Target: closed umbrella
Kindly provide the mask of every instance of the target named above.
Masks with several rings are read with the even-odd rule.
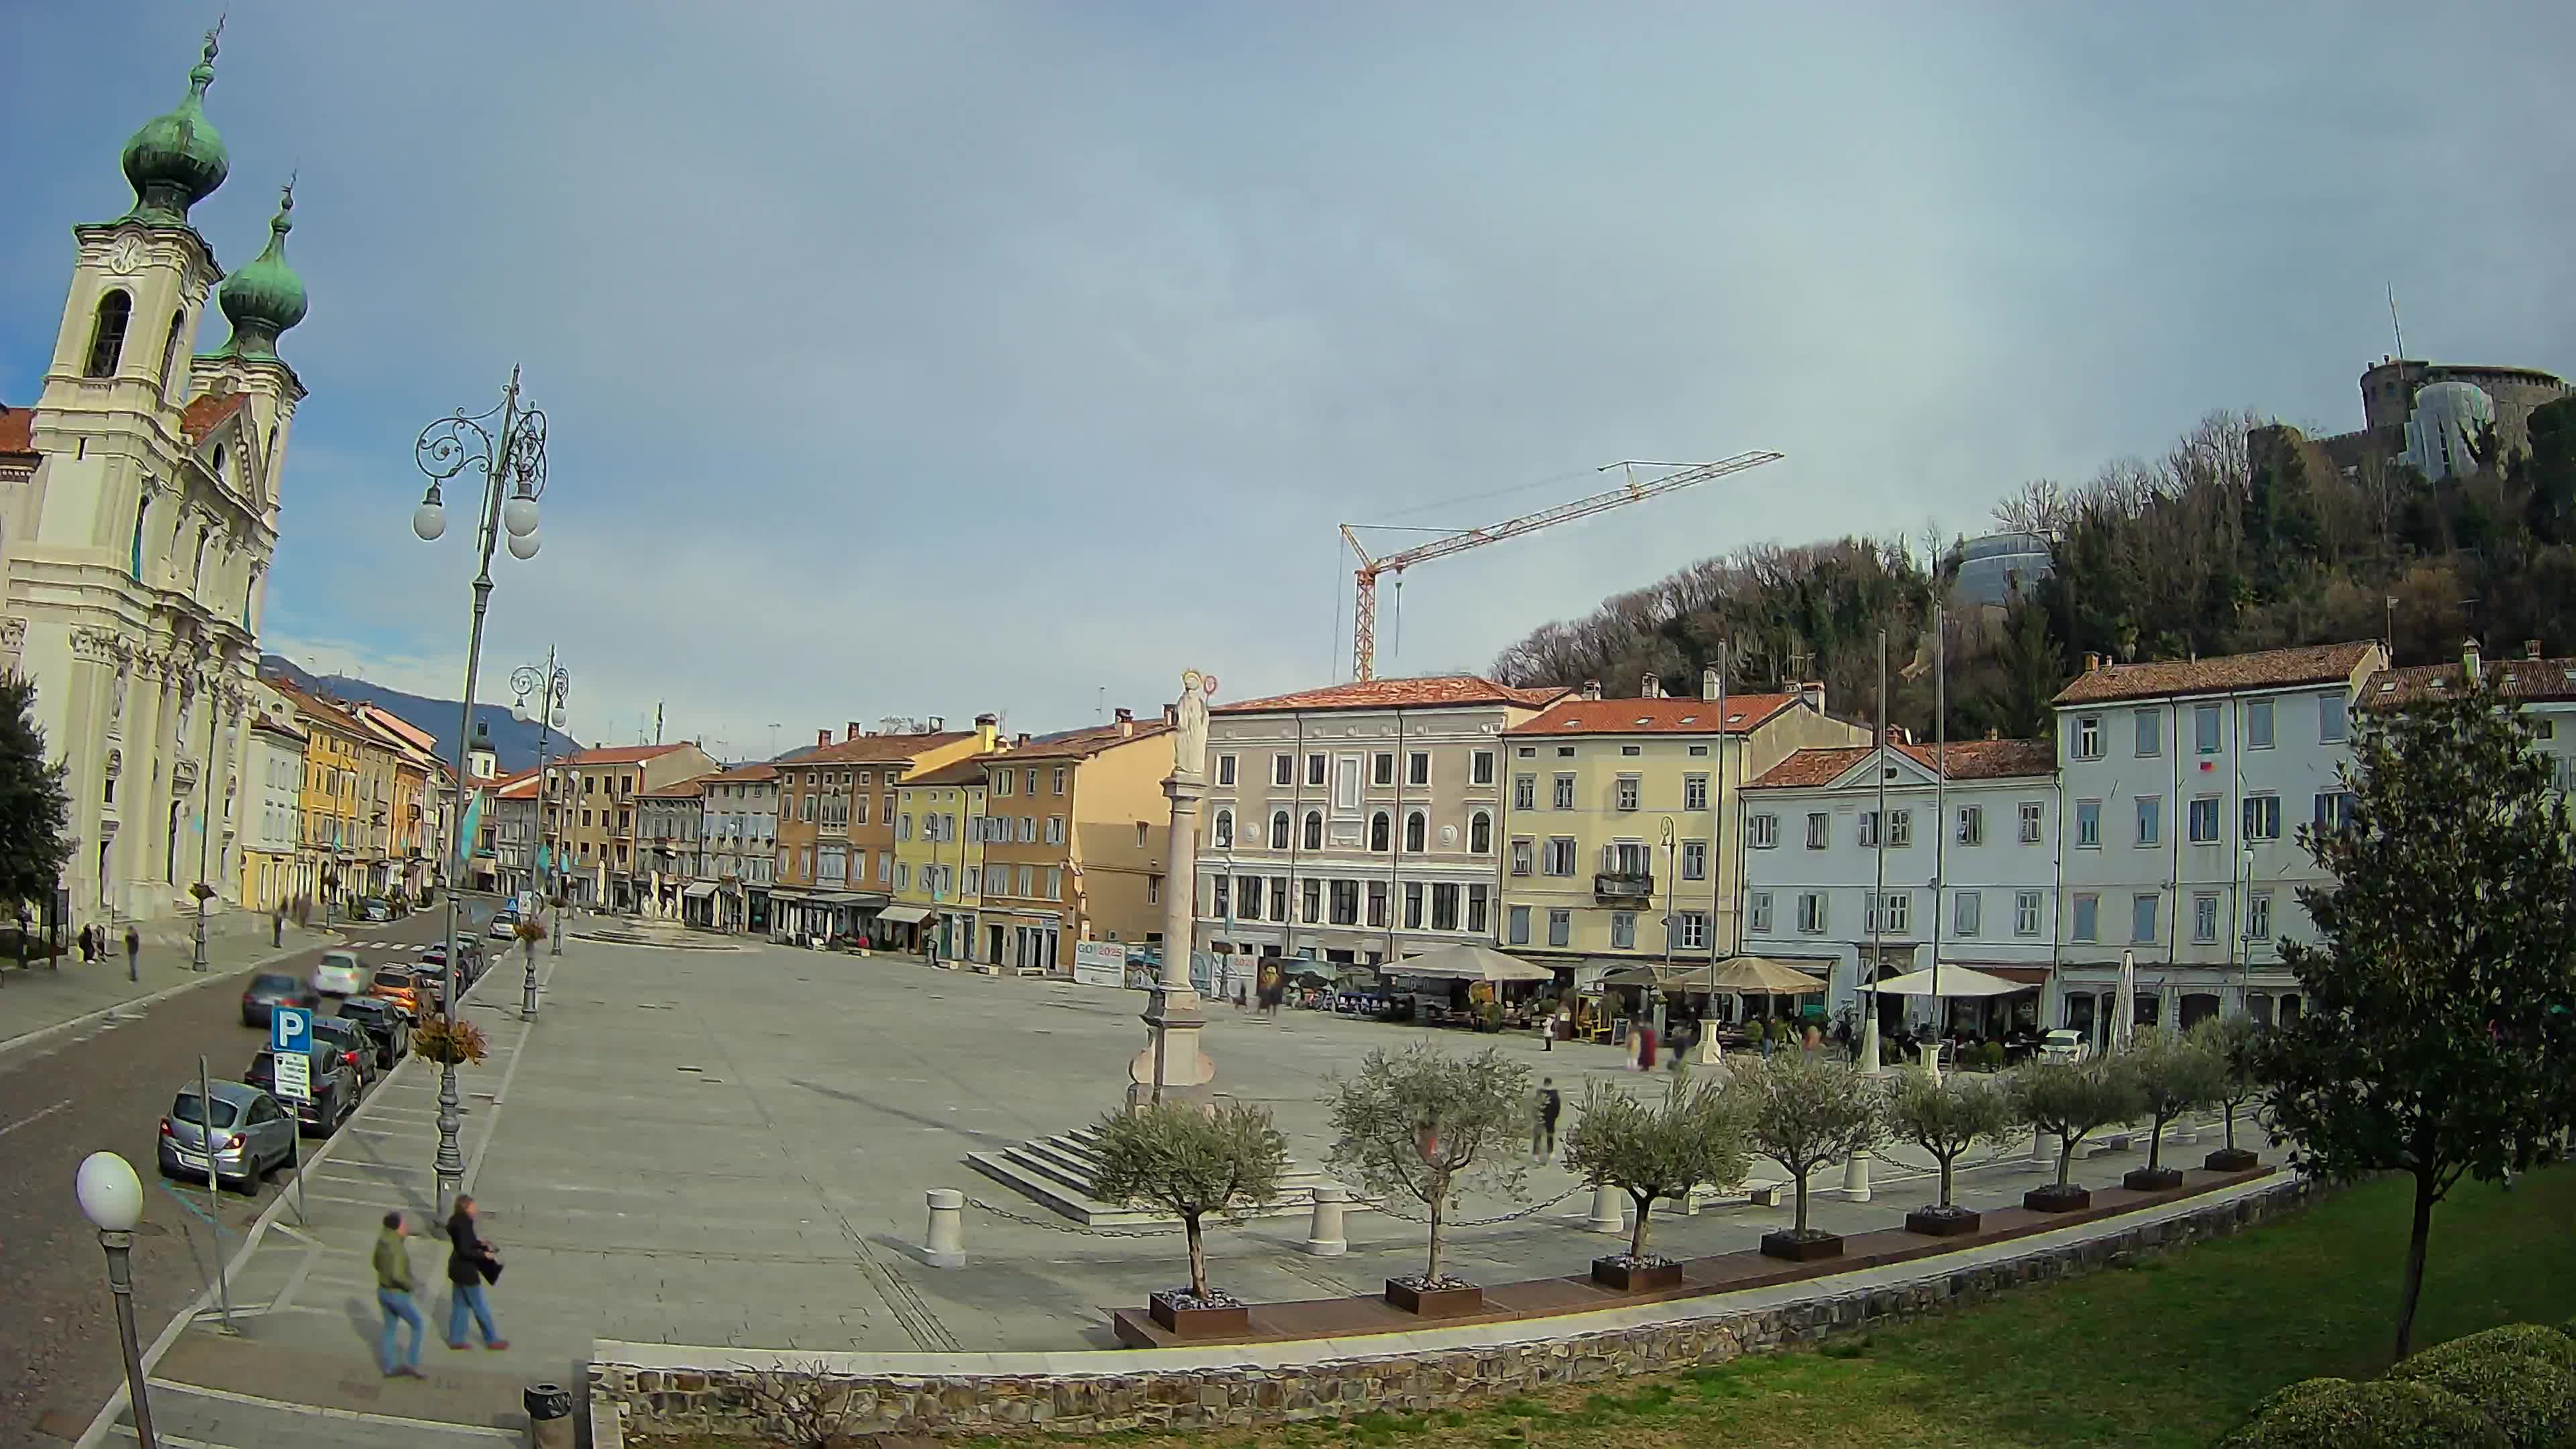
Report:
[[[2108,1038],[2115,1050],[2125,1050],[2130,1046],[2135,1012],[2136,987],[2134,953],[2124,950],[2122,958],[2115,997],[2114,1018]]]

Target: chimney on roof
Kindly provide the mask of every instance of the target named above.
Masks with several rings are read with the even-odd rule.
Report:
[[[817,747],[828,746],[832,741],[828,728],[818,728]]]
[[[2000,740],[2000,732],[1998,728],[1990,726],[1987,730],[1985,735],[1985,739],[1991,742]]]
[[[2542,642],[2537,638],[2526,640],[2524,644],[2524,657],[2529,660],[2538,660],[2544,657],[2542,650]]]
[[[928,722],[928,733],[939,733],[944,732],[944,716],[932,716]]]
[[[1016,735],[1014,742],[1014,747],[1025,747],[1030,743],[1031,737],[1028,733],[1022,732]]]
[[[1643,677],[1641,684],[1641,697],[1647,699],[1655,699],[1663,697],[1662,681],[1657,674],[1649,673]]]
[[[845,725],[845,732],[844,741],[855,740],[861,737],[862,731],[860,723],[855,721],[847,721]]]
[[[1167,726],[1177,727],[1177,704],[1165,704],[1162,708],[1162,721]]]
[[[1588,701],[1598,701],[1601,697],[1601,685],[1598,679],[1587,679],[1583,684],[1580,694],[1581,698]]]
[[[975,731],[978,738],[977,749],[979,753],[991,752],[998,744],[998,714],[991,712],[984,712],[975,717]]]
[[[2089,651],[2084,654],[2084,673],[2088,675],[2099,671],[2102,663],[2102,656],[2097,652]]]
[[[1821,681],[1800,683],[1797,687],[1797,692],[1806,704],[1821,715],[1825,710],[1825,686]]]
[[[1713,666],[1703,669],[1701,685],[1703,700],[1714,701],[1722,698],[1722,686],[1718,669]]]
[[[1114,709],[1115,722],[1122,737],[1132,737],[1134,730],[1133,710],[1123,707]]]
[[[2474,689],[2480,682],[2481,667],[2480,644],[2474,636],[2464,640],[2462,648],[2462,665],[2465,683]]]

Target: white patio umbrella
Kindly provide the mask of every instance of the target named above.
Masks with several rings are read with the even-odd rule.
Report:
[[[1496,982],[1553,980],[1552,970],[1477,944],[1461,944],[1413,957],[1381,964],[1378,971],[1385,976]]]
[[[1944,965],[1940,971],[1938,995],[1943,998],[1977,998],[1995,996],[2030,989],[2021,983],[1962,965]],[[1926,969],[1881,978],[1860,988],[1864,991],[1913,996],[1934,996],[1933,971]]]
[[[2126,1050],[2131,1046],[2135,1013],[2136,985],[2134,952],[2124,950],[2115,997],[2114,1018],[2109,1038],[2114,1050]]]

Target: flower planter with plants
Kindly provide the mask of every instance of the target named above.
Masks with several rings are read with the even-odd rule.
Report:
[[[1152,1321],[1180,1338],[1241,1335],[1249,1331],[1249,1305],[1222,1290],[1202,1294],[1187,1288],[1154,1292],[1149,1296],[1148,1309]]]
[[[1904,1226],[1909,1232],[1936,1237],[1963,1236],[1977,1232],[1982,1226],[1981,1213],[1956,1205],[1952,1196],[1957,1159],[1980,1143],[2000,1142],[2015,1127],[2015,1107],[2007,1090],[1993,1080],[1954,1073],[1944,1078],[1915,1070],[1899,1077],[1888,1107],[1893,1135],[1928,1152],[1939,1166],[1937,1202],[1908,1212]]]
[[[1700,1184],[1732,1184],[1742,1181],[1750,1157],[1746,1139],[1749,1097],[1717,1080],[1693,1081],[1686,1072],[1671,1079],[1660,1105],[1650,1107],[1614,1086],[1595,1082],[1590,1088],[1566,1143],[1565,1164],[1593,1188],[1615,1187],[1630,1197],[1634,1215],[1629,1251],[1592,1260],[1591,1281],[1618,1292],[1650,1292],[1681,1286],[1681,1264],[1649,1252],[1650,1213],[1657,1199],[1679,1199]]]
[[[1425,1204],[1430,1244],[1423,1272],[1385,1280],[1384,1302],[1425,1318],[1453,1317],[1482,1311],[1482,1289],[1442,1271],[1445,1218],[1461,1190],[1478,1182],[1517,1198],[1527,1169],[1518,1148],[1526,1139],[1535,1102],[1527,1071],[1491,1047],[1466,1057],[1451,1056],[1426,1042],[1398,1055],[1375,1049],[1364,1059],[1356,1077],[1334,1079],[1327,1100],[1335,1138],[1330,1159],[1362,1188],[1382,1198],[1408,1196]]]

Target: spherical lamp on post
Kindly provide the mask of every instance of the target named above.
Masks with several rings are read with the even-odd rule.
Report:
[[[479,569],[472,583],[472,611],[454,769],[461,790],[470,779],[469,758],[482,639],[493,582],[490,561],[505,534],[513,556],[526,560],[536,552],[533,518],[546,481],[547,419],[541,410],[522,406],[518,369],[514,369],[499,406],[480,414],[456,413],[428,425],[415,443],[416,464],[429,479],[429,487],[413,516],[414,533],[425,541],[434,541],[445,532],[440,485],[470,471],[480,473],[483,489],[474,524]],[[452,1213],[465,1170],[459,1137],[462,1124],[455,1060],[441,1062],[436,1157],[437,1211],[442,1220]],[[447,892],[445,978],[442,1005],[452,1023],[459,1009],[459,899],[453,888]],[[469,844],[461,828],[454,832],[450,863],[454,881],[467,879]],[[523,537],[518,524],[530,525]]]
[[[157,1441],[151,1422],[140,1344],[133,1310],[130,1256],[133,1232],[141,1220],[144,1201],[143,1187],[132,1166],[114,1152],[98,1151],[83,1160],[75,1174],[75,1195],[82,1212],[98,1231],[107,1260],[109,1285],[114,1301],[132,1415],[138,1441],[146,1449],[156,1449]]]

